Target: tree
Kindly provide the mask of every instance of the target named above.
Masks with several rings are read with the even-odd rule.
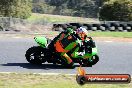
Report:
[[[33,3],[33,7],[32,11],[36,13],[38,12],[39,13],[48,13],[62,15],[68,15],[75,16],[90,17],[97,17],[98,8],[100,4],[100,1],[102,0],[33,0],[32,3]]]
[[[131,21],[132,19],[132,1],[130,0],[113,0],[115,1],[111,1],[105,2],[100,11],[100,18],[103,20],[120,21]]]
[[[39,2],[33,3],[33,5],[32,12],[39,13],[45,14],[43,13],[47,14],[50,14],[54,11],[55,7],[56,6],[51,6],[47,4],[43,1],[44,2]]]
[[[28,18],[31,14],[32,5],[31,0],[0,0],[0,16],[9,17],[14,17],[21,18],[25,19]]]

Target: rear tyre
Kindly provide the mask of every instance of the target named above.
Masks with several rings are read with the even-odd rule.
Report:
[[[32,64],[36,64],[39,65],[45,62],[46,60],[44,56],[45,49],[39,46],[34,46],[30,48],[26,51],[26,52],[25,56],[27,61]]]

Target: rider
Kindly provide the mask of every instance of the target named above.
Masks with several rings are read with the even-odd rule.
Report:
[[[54,47],[56,52],[59,53],[59,54],[67,64],[67,66],[68,66],[72,67],[74,63],[73,62],[69,55],[67,53],[71,50],[78,45],[79,45],[82,50],[84,50],[84,47],[82,46],[85,46],[85,39],[89,37],[87,37],[88,31],[83,27],[81,27],[77,29],[74,31],[74,29],[70,27],[67,27],[67,30],[64,31],[59,34],[56,38],[55,40],[54,38]]]
[[[90,49],[88,50],[87,51],[89,51],[90,54],[92,52],[91,48],[92,49],[91,47],[95,47],[95,44],[91,37],[88,37],[88,31],[83,27],[81,27],[77,29],[76,32],[78,34],[82,41],[80,47],[81,52],[82,51],[86,51],[85,49]],[[86,46],[87,48],[85,48]],[[88,47],[89,47],[90,48],[88,48]]]

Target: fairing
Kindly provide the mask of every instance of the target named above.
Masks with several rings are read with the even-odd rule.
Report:
[[[34,37],[35,40],[41,47],[46,48],[47,46],[47,39],[44,37]]]

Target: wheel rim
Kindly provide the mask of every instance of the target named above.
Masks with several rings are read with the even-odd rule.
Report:
[[[30,61],[37,60],[43,61],[44,56],[43,52],[38,52],[40,53],[31,53],[30,56],[30,60],[29,58]]]
[[[92,56],[92,58],[90,62],[92,63],[92,65],[96,64],[99,60],[98,56],[94,55],[96,56]]]
[[[35,59],[34,54],[33,52],[30,56],[30,60],[34,60]]]

